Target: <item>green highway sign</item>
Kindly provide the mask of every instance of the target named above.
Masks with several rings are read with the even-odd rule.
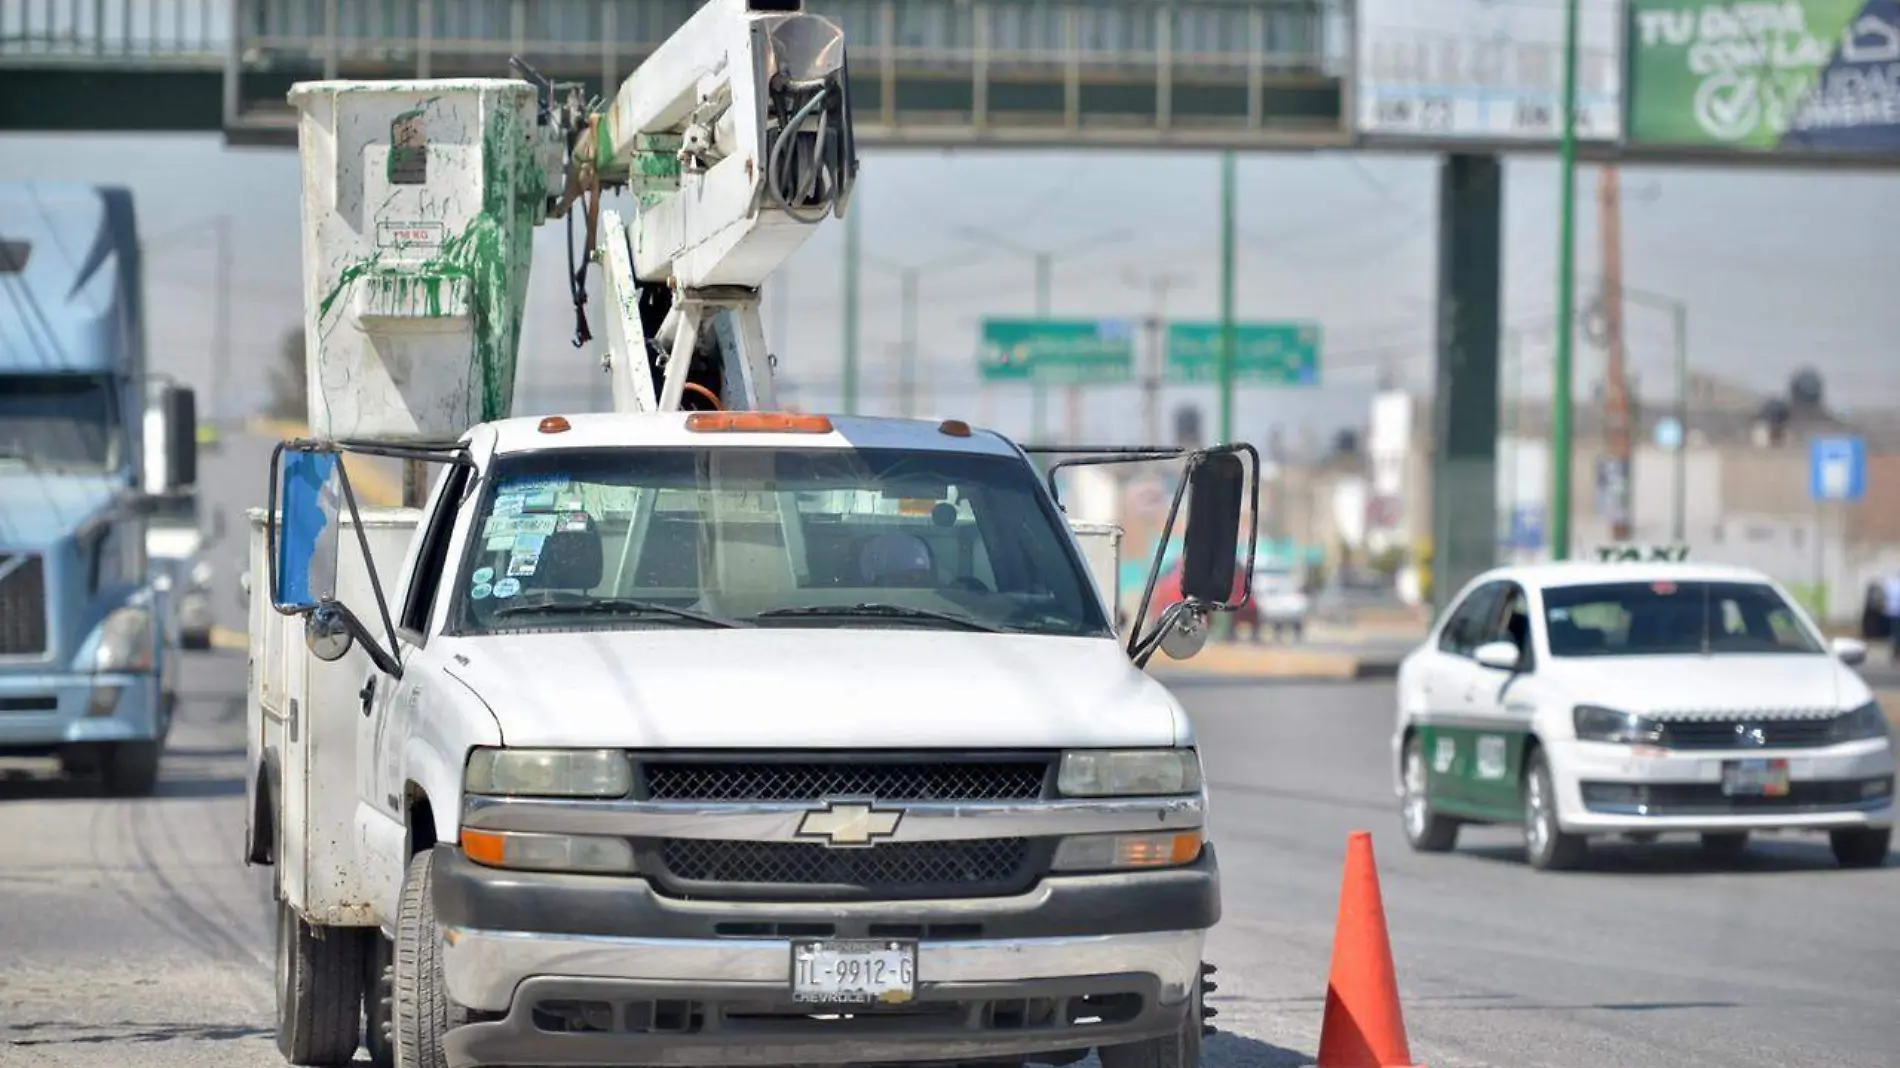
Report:
[[[1235,323],[1234,381],[1255,384],[1294,385],[1318,385],[1319,377],[1320,326],[1310,323]],[[1221,329],[1218,323],[1171,323],[1167,329],[1166,379],[1176,382],[1210,383],[1218,381]]]
[[[983,321],[978,369],[984,382],[1020,381],[1050,384],[1103,383],[1125,382],[1133,379],[1136,326],[1131,320],[1099,320],[991,319]]]

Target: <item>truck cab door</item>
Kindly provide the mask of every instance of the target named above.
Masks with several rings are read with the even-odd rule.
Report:
[[[452,588],[443,576],[453,569],[448,557],[456,516],[473,472],[465,465],[450,465],[436,483],[412,538],[399,588],[390,591],[397,612],[395,655],[404,668],[400,678],[372,672],[359,693],[358,754],[358,799],[365,812],[374,814],[363,835],[366,847],[374,854],[378,899],[394,901],[407,857],[407,774],[403,759],[404,745],[415,729],[415,718],[430,667],[429,633],[439,604]]]

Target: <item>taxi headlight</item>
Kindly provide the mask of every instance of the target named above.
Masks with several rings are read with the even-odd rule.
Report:
[[[1202,778],[1198,754],[1193,748],[1126,750],[1071,750],[1063,754],[1058,777],[1058,793],[1070,797],[1149,796],[1192,794],[1201,790]]]
[[[127,606],[114,610],[103,622],[94,660],[94,671],[98,673],[141,672],[150,671],[154,664],[154,635],[152,615],[145,607]]]
[[[1833,724],[1832,738],[1835,743],[1886,737],[1889,733],[1889,725],[1883,710],[1877,701],[1871,701],[1838,717]]]
[[[633,784],[632,766],[623,751],[607,749],[579,750],[482,748],[474,749],[467,764],[466,790],[471,794],[558,797],[623,797],[631,791]]]
[[[1656,745],[1662,743],[1662,725],[1638,715],[1604,707],[1588,705],[1575,706],[1573,716],[1576,738],[1581,741],[1594,741],[1635,745],[1639,744]]]

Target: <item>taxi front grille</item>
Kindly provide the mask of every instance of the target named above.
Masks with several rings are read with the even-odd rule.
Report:
[[[683,839],[666,839],[659,841],[657,879],[663,889],[679,896],[706,898],[770,896],[775,898],[882,899],[992,896],[1023,892],[1047,864],[1046,850],[1021,837],[934,842],[883,843],[867,848],[833,848],[821,843]]]
[[[887,802],[961,802],[1028,801],[1043,798],[1052,760],[1044,757],[950,759],[939,757],[895,759],[875,754],[837,754],[806,760],[654,760],[642,762],[645,798],[656,801],[741,802],[802,802],[844,798],[861,798]]]
[[[47,604],[42,557],[36,554],[13,554],[0,552],[0,656],[36,656],[46,653],[48,644]]]
[[[1816,747],[1831,744],[1838,715],[1825,717],[1781,718],[1761,718],[1737,717],[1706,719],[1675,719],[1663,721],[1660,745],[1674,749],[1780,749]]]

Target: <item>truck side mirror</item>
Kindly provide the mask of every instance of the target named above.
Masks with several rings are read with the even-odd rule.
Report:
[[[198,448],[195,392],[188,387],[172,386],[163,391],[164,446],[166,461],[166,480],[165,491],[170,492],[197,485]]]
[[[1207,456],[1191,470],[1187,521],[1184,536],[1181,589],[1186,598],[1223,605],[1233,598],[1240,519],[1246,482],[1244,464],[1236,454],[1229,452]]]
[[[340,458],[335,452],[285,450],[280,453],[277,501],[271,503],[280,516],[274,550],[275,564],[272,603],[279,612],[298,613],[312,610],[335,597],[341,503]]]

